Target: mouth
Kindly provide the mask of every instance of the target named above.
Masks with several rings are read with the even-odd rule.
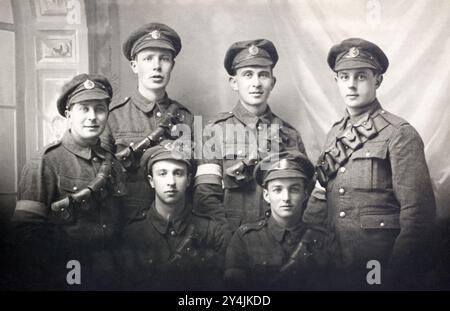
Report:
[[[163,76],[159,75],[155,75],[151,76],[148,78],[154,81],[161,81],[165,78]]]
[[[283,205],[281,206],[280,207],[280,208],[285,209],[291,209],[294,207],[291,205]]]
[[[175,195],[179,192],[176,190],[170,190],[163,192],[168,195]]]
[[[96,125],[92,125],[90,126],[84,126],[84,128],[89,129],[97,129],[101,126]]]
[[[253,92],[249,92],[250,95],[256,96],[260,96],[264,94],[264,92],[260,91],[257,91]]]
[[[355,99],[360,96],[357,94],[347,94],[346,97],[350,99]]]

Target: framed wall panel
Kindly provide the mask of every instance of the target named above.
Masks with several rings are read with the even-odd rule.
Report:
[[[76,30],[38,30],[35,39],[36,61],[37,64],[46,63],[74,63],[78,61]]]
[[[38,126],[39,136],[42,140],[39,144],[45,145],[61,138],[66,129],[66,119],[58,114],[56,103],[58,97],[61,93],[62,86],[77,74],[75,70],[41,70],[38,76],[39,86],[38,90],[39,94],[37,122]]]

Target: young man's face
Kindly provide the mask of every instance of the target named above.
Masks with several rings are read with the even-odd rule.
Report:
[[[187,189],[190,183],[191,178],[186,164],[182,162],[168,159],[169,160],[162,160],[155,162],[152,166],[152,174],[149,178],[150,185],[155,189],[156,196],[163,202],[166,204],[171,205],[179,203],[183,201],[185,197]]]
[[[262,67],[258,66],[251,66],[249,67],[237,68],[235,76],[230,77],[230,84],[232,89],[238,92],[241,101],[245,104],[251,106],[258,106],[266,104],[270,94],[275,84],[276,80],[272,74],[272,70],[270,66],[266,66]]]
[[[304,201],[308,198],[305,189],[305,180],[302,178],[282,178],[269,181],[266,187],[263,191],[264,200],[269,203],[271,208],[272,216],[277,220],[281,219],[288,220],[292,218],[301,217],[302,210]]]
[[[373,71],[367,68],[362,68],[360,69],[354,69],[342,70],[338,72],[335,79],[337,83],[340,93],[350,113],[354,112],[357,113],[365,108],[375,100],[376,96],[376,90],[380,85],[382,80],[382,76],[378,74],[374,75]]]
[[[165,89],[170,80],[170,76],[175,62],[174,61],[172,52],[168,49],[154,48],[148,48],[141,51],[136,55],[135,59],[131,61],[131,67],[134,73],[138,74],[139,85],[139,89],[144,89],[148,91],[153,91]]]
[[[88,144],[96,143],[98,138],[105,128],[109,112],[106,100],[87,100],[72,105],[66,112],[66,117],[69,123],[71,133],[75,140],[84,144]]]

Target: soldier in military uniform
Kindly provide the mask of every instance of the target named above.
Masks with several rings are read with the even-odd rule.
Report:
[[[315,231],[307,231],[307,227],[302,221],[302,214],[311,190],[310,186],[314,173],[314,167],[306,156],[297,151],[285,151],[276,156],[269,156],[261,161],[254,170],[254,177],[256,181],[263,189],[264,198],[270,206],[271,213],[269,217],[254,223],[244,224],[235,232],[227,249],[225,277],[231,289],[312,289],[325,288],[323,281],[324,274],[319,270],[326,265],[327,259],[323,245],[325,234]]]
[[[345,116],[334,124],[327,137],[324,150],[320,156],[317,165],[318,182],[304,215],[304,222],[327,227],[334,238],[330,241],[330,249],[334,249],[337,269],[351,269],[351,273],[342,273],[353,278],[355,283],[341,278],[342,284],[358,287],[366,285],[367,263],[371,259],[380,262],[382,270],[382,284],[394,279],[397,285],[416,286],[408,278],[418,274],[431,252],[424,247],[429,238],[435,215],[435,201],[425,158],[422,139],[413,126],[403,119],[383,109],[376,96],[376,91],[381,84],[389,63],[385,53],[375,44],[359,38],[350,38],[332,47],[328,55],[328,64],[336,74],[335,80],[346,107]]]
[[[123,162],[128,171],[128,186],[129,192],[125,199],[125,216],[128,222],[143,218],[143,211],[150,206],[155,194],[148,195],[149,189],[145,183],[142,172],[139,168],[139,158],[148,146],[145,144],[153,144],[160,139],[177,139],[180,133],[190,141],[191,133],[187,133],[183,126],[192,127],[193,117],[187,108],[181,104],[169,98],[166,91],[175,63],[175,58],[181,50],[181,40],[177,33],[171,28],[166,25],[158,23],[150,23],[144,25],[133,32],[123,44],[123,53],[130,62],[131,70],[138,76],[138,86],[131,96],[119,101],[113,102],[110,107],[110,115],[107,128],[102,136],[102,142],[115,152],[126,152],[127,156],[118,155],[118,159]],[[173,124],[178,124],[178,128],[173,128]]]
[[[191,185],[193,170],[190,153],[182,153],[175,149],[171,141],[164,141],[162,144],[148,149],[141,158],[141,167],[148,183],[155,191],[155,199],[144,218],[125,228],[123,234],[123,252],[124,256],[123,285],[126,289],[167,290],[220,289],[222,277],[225,249],[231,234],[220,225],[207,217],[197,215],[193,213],[191,199],[187,196],[187,192]]]
[[[277,50],[271,41],[264,39],[237,42],[231,45],[226,54],[224,62],[225,68],[230,76],[229,81],[231,88],[239,94],[239,100],[231,111],[220,113],[205,127],[206,141],[213,139],[213,135],[207,136],[218,128],[225,135],[218,138],[218,145],[213,146],[211,153],[205,152],[209,148],[204,148],[204,159],[200,161],[195,180],[195,188],[194,195],[197,208],[200,213],[208,214],[228,224],[233,232],[241,223],[252,222],[264,217],[267,207],[262,198],[262,189],[257,186],[252,176],[254,166],[262,158],[270,154],[285,150],[297,150],[306,153],[300,134],[290,125],[272,112],[267,102],[271,92],[275,85],[276,79],[273,74],[273,69],[278,60]],[[240,140],[247,135],[258,139],[245,141]]]
[[[17,256],[16,261],[18,265],[18,287],[33,289],[104,289],[113,287],[114,274],[117,267],[116,257],[117,239],[120,226],[120,198],[124,192],[122,172],[119,163],[115,160],[113,155],[101,147],[99,137],[106,125],[108,114],[108,108],[112,95],[112,88],[107,79],[97,75],[81,74],[76,76],[63,87],[63,92],[56,102],[59,113],[67,118],[69,128],[61,139],[45,147],[31,158],[23,170],[18,191],[18,199],[12,222],[12,243]],[[70,260],[76,260],[81,264],[80,285],[69,286],[65,277],[73,266],[66,266]]]

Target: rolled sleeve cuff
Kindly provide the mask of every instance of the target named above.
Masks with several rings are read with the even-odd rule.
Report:
[[[47,217],[48,208],[47,207],[44,203],[36,201],[25,200],[21,200],[17,202],[15,211],[23,211],[31,213],[36,214],[43,217]]]

